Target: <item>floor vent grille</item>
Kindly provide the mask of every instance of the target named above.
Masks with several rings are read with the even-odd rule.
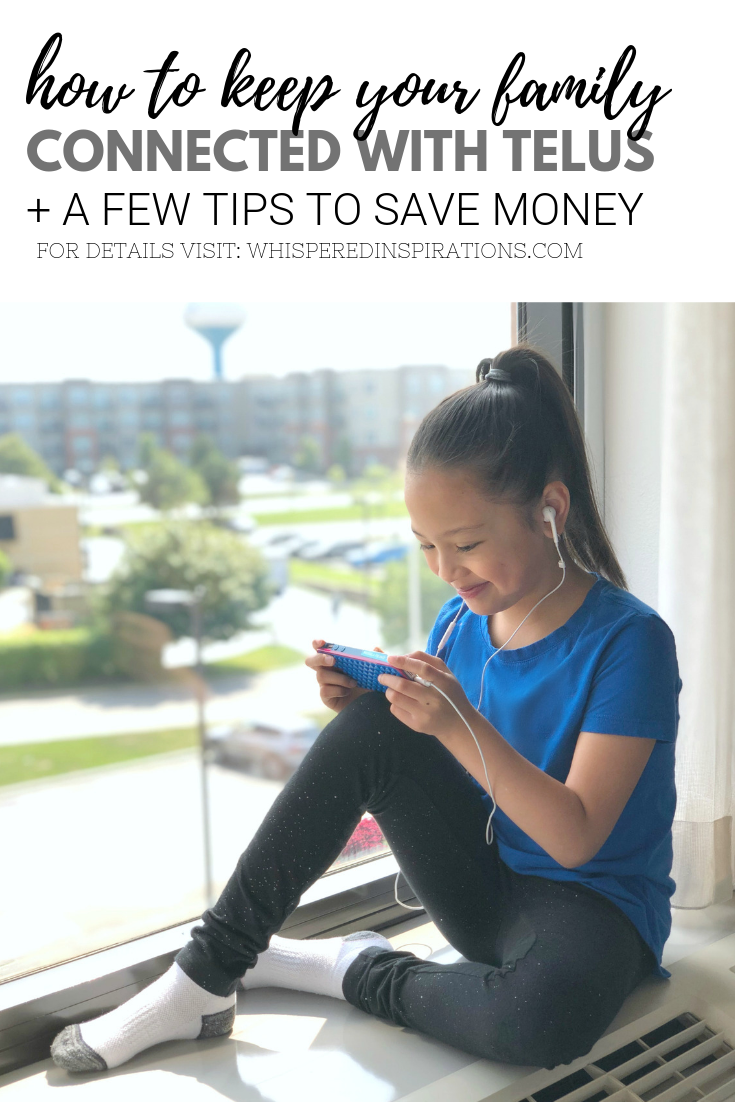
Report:
[[[653,1102],[723,1102],[735,1098],[735,1050],[722,1033],[710,1027],[706,1021],[689,1012],[685,1012],[569,1075],[528,1095],[524,1102]]]

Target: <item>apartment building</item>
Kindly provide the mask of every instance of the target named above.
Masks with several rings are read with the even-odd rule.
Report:
[[[58,475],[71,467],[89,475],[107,455],[115,458],[125,470],[137,462],[138,440],[141,433],[152,433],[158,444],[185,460],[196,434],[207,433],[226,456],[263,455],[273,462],[292,462],[304,437],[310,437],[317,443],[323,468],[350,456],[354,471],[373,461],[393,465],[403,455],[421,417],[445,395],[473,381],[472,373],[436,366],[404,366],[386,370],[292,372],[283,377],[253,375],[237,381],[170,379],[144,383],[99,383],[81,379],[52,383],[0,384],[0,434],[15,432],[22,436]]]

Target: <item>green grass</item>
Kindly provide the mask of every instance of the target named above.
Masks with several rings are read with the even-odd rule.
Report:
[[[288,646],[276,645],[267,645],[245,653],[207,664],[207,670],[235,670],[253,674],[260,673],[301,663],[305,656],[300,652]]]
[[[366,578],[364,574],[356,569],[340,570],[326,564],[295,559],[289,559],[289,580],[292,585],[314,585],[347,592],[351,590],[360,594],[375,592],[380,584],[378,579],[371,577]]]
[[[73,771],[93,768],[192,747],[197,744],[197,732],[195,728],[185,728],[136,733],[21,744],[0,747],[0,786],[49,777]]]
[[[361,520],[365,515],[364,506],[355,504],[350,506],[324,507],[309,509],[294,509],[280,512],[259,513],[255,512],[252,514],[260,526],[280,524],[287,525],[305,522],[319,522]],[[394,501],[386,501],[379,506],[369,505],[369,518],[400,517],[408,517],[404,502]]]

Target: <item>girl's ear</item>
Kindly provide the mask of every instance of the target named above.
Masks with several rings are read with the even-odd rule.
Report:
[[[562,481],[558,480],[547,484],[542,494],[542,514],[543,508],[552,507],[555,511],[555,522],[557,533],[561,536],[565,527],[571,502],[569,491],[566,485]],[[547,518],[542,515],[545,522]],[[550,530],[546,534],[551,535]]]

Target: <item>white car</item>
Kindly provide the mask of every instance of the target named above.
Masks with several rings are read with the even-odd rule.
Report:
[[[255,717],[236,725],[215,727],[210,729],[207,736],[210,760],[218,764],[261,777],[274,780],[287,780],[296,770],[319,733],[319,728],[314,721],[300,716],[269,716]]]

